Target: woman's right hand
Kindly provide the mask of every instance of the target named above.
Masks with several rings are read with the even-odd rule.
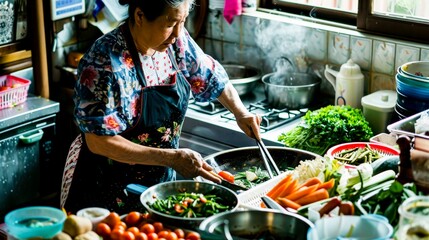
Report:
[[[213,169],[208,163],[204,161],[201,155],[197,152],[186,148],[178,149],[174,159],[172,160],[171,167],[181,175],[186,178],[193,178],[199,176],[219,184],[222,181],[217,177],[209,172],[213,170]]]

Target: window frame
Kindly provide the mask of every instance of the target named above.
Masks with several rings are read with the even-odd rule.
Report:
[[[359,32],[396,38],[404,40],[425,43],[429,43],[429,21],[425,22],[421,21],[414,21],[410,19],[395,19],[391,17],[373,14],[372,13],[372,0],[359,0],[358,5],[358,12],[357,14],[349,12],[334,10],[320,7],[315,10],[312,6],[301,4],[283,2],[279,0],[260,0],[260,7],[263,8],[271,9],[298,15],[342,24],[346,24],[356,28]]]

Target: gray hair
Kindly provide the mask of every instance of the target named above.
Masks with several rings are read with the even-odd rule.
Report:
[[[189,4],[189,9],[191,10],[195,4],[195,0],[119,0],[120,5],[129,5],[128,10],[129,19],[133,24],[135,20],[134,17],[134,13],[137,8],[140,8],[143,12],[145,17],[148,21],[152,21],[160,16],[169,8],[177,8],[181,5],[186,2]]]

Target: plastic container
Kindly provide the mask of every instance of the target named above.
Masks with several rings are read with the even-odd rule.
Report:
[[[62,230],[64,222],[66,218],[66,214],[59,209],[51,207],[36,206],[34,207],[28,207],[17,209],[9,213],[5,217],[5,221],[7,228],[8,233],[12,236],[18,239],[40,238],[43,239],[51,239]]]
[[[315,222],[315,227],[309,230],[307,236],[307,240],[345,239],[375,239],[379,240],[390,239],[393,233],[393,227],[388,222],[387,218],[380,215],[370,215],[358,216],[346,216],[346,215],[334,217],[325,217],[320,219]]]
[[[8,108],[13,107],[17,105],[26,101],[29,87],[32,81],[25,79],[10,75],[4,75],[0,77],[0,109]]]
[[[392,118],[397,100],[397,94],[395,91],[387,90],[381,90],[365,96],[361,100],[363,110],[363,114],[368,122],[374,134],[382,133],[387,131],[387,126],[390,122]]]
[[[429,236],[428,231],[429,233],[429,196],[415,196],[410,198],[409,198],[402,203],[398,210],[400,217],[397,234],[396,232],[395,239],[427,239]]]
[[[90,208],[86,208],[79,210],[76,214],[77,216],[86,218],[90,220],[92,224],[93,228],[94,231],[96,227],[98,223],[99,223],[107,217],[110,213],[111,212],[107,209],[98,207],[88,207]]]

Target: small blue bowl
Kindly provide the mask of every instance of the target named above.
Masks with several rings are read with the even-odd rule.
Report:
[[[12,236],[18,239],[40,238],[47,239],[51,239],[62,230],[64,222],[66,218],[66,214],[59,209],[51,207],[39,206],[32,207],[27,207],[14,210],[8,213],[5,217],[5,224],[6,224],[8,233]]]
[[[416,61],[412,62],[409,62],[402,65],[398,68],[398,72],[400,72],[406,76],[408,76],[416,80],[427,82],[429,82],[429,61]]]

